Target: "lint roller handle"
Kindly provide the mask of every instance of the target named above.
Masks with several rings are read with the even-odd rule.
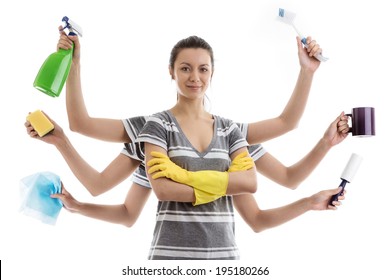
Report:
[[[332,196],[329,202],[329,205],[333,205],[334,200],[335,201],[338,201],[339,196],[343,194],[347,181],[346,180],[342,180],[342,181],[339,186],[340,187],[342,188],[338,193]]]

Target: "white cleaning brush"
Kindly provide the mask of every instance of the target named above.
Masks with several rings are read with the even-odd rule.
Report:
[[[301,40],[301,41],[305,46],[306,47],[308,46],[306,42],[306,38],[301,34],[297,28],[294,23],[294,21],[296,14],[294,13],[281,8],[279,8],[279,14],[278,18],[280,21],[292,26],[295,30]],[[328,60],[328,58],[323,56],[322,54],[318,54],[314,56],[316,57],[315,58],[322,62],[324,62]]]

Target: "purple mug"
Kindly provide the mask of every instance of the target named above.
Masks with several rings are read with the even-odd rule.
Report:
[[[350,127],[349,132],[351,132],[353,136],[374,136],[375,134],[375,108],[371,107],[358,107],[352,109],[352,114],[345,114],[350,117],[351,117],[352,122],[352,126]]]

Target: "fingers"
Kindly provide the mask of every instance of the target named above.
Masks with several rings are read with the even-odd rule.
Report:
[[[332,201],[332,204],[328,205],[328,209],[334,210],[338,209],[336,208],[342,205],[341,199],[342,201],[343,199],[344,201],[345,197],[346,190],[341,187],[338,187],[338,188],[331,190],[329,190],[331,195],[335,195],[339,193],[341,193],[340,194],[337,199],[337,200]]]
[[[350,128],[348,124],[348,116],[345,115],[343,111],[339,117],[338,116],[337,123],[337,128],[338,132],[343,133],[348,133]]]
[[[156,158],[168,158],[168,156],[160,152],[154,151],[151,152],[151,156],[152,156]]]
[[[65,196],[66,195],[57,193],[55,194],[51,194],[50,197],[52,198],[56,198],[62,200],[63,200]]]
[[[167,162],[167,159],[159,158],[153,158],[147,162],[147,166],[153,166],[163,164]]]
[[[73,41],[64,33],[62,34],[61,34],[60,38],[57,44],[57,49],[61,49],[68,50],[72,48],[73,46]]]
[[[79,44],[77,36],[69,36],[63,31],[63,27],[59,25],[58,29],[60,34],[60,38],[57,44],[57,49],[61,49],[68,50],[72,48],[73,47],[73,43],[78,44]]]
[[[346,191],[344,188],[344,191],[339,195],[338,200],[341,201],[339,200],[344,200],[345,198]]]
[[[153,180],[154,179],[157,179],[162,177],[166,178],[165,174],[162,172],[158,172],[152,175]]]
[[[164,165],[156,164],[158,165],[153,165],[153,166],[149,168],[148,173],[148,174],[152,174],[158,171],[163,171],[167,169],[165,165]]]
[[[38,134],[35,130],[30,123],[31,122],[26,121],[24,124],[26,128],[27,133],[30,137],[35,138],[37,138]]]
[[[312,57],[318,54],[322,53],[322,49],[321,49],[319,44],[314,40],[312,40],[311,36],[308,36],[306,39],[306,45],[307,51],[310,57]]]
[[[147,162],[147,166],[152,166],[161,164],[165,163],[170,160],[167,155],[164,154],[160,152],[154,151],[152,151],[151,154],[152,157],[154,157]]]
[[[339,201],[333,201],[331,205],[330,203],[328,206],[328,209],[333,210],[337,210],[340,205],[341,207],[342,203]]]

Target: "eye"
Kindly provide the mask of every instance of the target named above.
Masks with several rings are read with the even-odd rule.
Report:
[[[181,71],[186,72],[190,71],[190,68],[186,66],[182,66],[184,67],[181,67]]]
[[[207,72],[210,70],[206,67],[203,67],[199,70],[202,72]]]

